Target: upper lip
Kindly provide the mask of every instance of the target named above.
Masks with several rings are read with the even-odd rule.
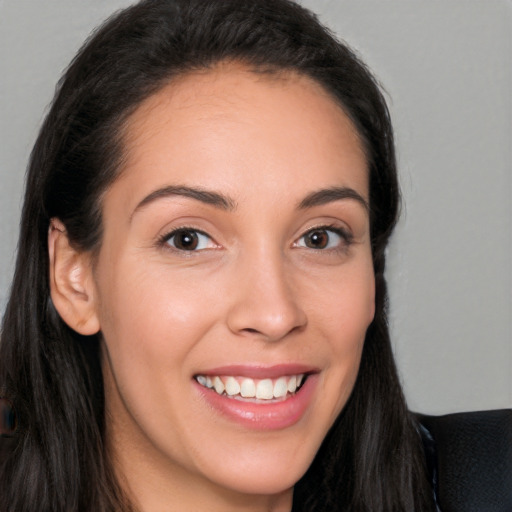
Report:
[[[246,377],[256,379],[274,379],[282,376],[317,373],[319,370],[318,368],[310,365],[300,364],[279,364],[270,366],[260,365],[249,365],[237,364],[217,367],[202,371],[197,372],[196,375],[215,376],[223,376],[221,375]]]

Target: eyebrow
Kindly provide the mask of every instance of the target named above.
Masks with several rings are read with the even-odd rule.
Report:
[[[356,201],[363,206],[365,210],[369,213],[370,209],[369,203],[356,191],[349,187],[329,187],[331,188],[322,189],[313,192],[307,195],[298,205],[298,209],[306,209],[327,204],[339,200],[351,199]]]
[[[134,216],[136,212],[154,201],[167,197],[178,196],[190,198],[226,211],[232,211],[236,209],[237,205],[236,201],[229,197],[217,192],[203,189],[198,187],[180,186],[170,185],[153,191],[139,202],[131,214],[130,219]],[[297,208],[301,210],[323,205],[340,200],[351,199],[356,201],[362,205],[366,211],[370,211],[369,204],[360,194],[350,187],[329,187],[331,188],[321,189],[308,194],[299,204]]]
[[[218,208],[223,210],[230,211],[236,209],[236,202],[232,199],[220,193],[203,189],[198,187],[180,186],[174,186],[170,185],[156,190],[152,192],[139,202],[133,211],[131,217],[138,211],[149,204],[159,199],[174,196],[180,196],[194,199],[201,202]]]

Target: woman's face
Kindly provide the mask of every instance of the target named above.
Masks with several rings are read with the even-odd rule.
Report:
[[[104,338],[103,363],[109,438],[119,467],[129,482],[145,481],[150,488],[172,487],[179,494],[177,483],[200,495],[207,489],[265,495],[287,492],[306,471],[325,436],[348,399],[356,379],[366,330],[374,315],[374,279],[369,236],[368,171],[360,140],[350,120],[318,84],[298,75],[267,76],[226,64],[211,71],[192,74],[175,81],[142,104],[129,120],[125,134],[126,158],[121,175],[104,196],[104,236],[93,270],[96,311]]]

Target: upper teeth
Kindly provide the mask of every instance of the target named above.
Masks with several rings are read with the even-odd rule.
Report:
[[[289,393],[293,394],[302,383],[304,378],[304,373],[299,375],[283,376],[276,379],[253,379],[245,377],[225,376],[217,376],[197,375],[196,379],[198,383],[217,392],[220,395],[225,394],[229,396],[240,396],[244,398],[271,399],[284,397]]]

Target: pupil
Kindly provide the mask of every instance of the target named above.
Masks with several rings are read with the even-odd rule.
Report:
[[[198,237],[196,233],[191,231],[180,231],[176,237],[175,244],[178,249],[188,250],[192,250],[196,248],[198,244]]]
[[[329,238],[327,233],[323,230],[318,230],[310,233],[308,237],[306,245],[311,248],[319,249],[324,248],[327,246]]]

